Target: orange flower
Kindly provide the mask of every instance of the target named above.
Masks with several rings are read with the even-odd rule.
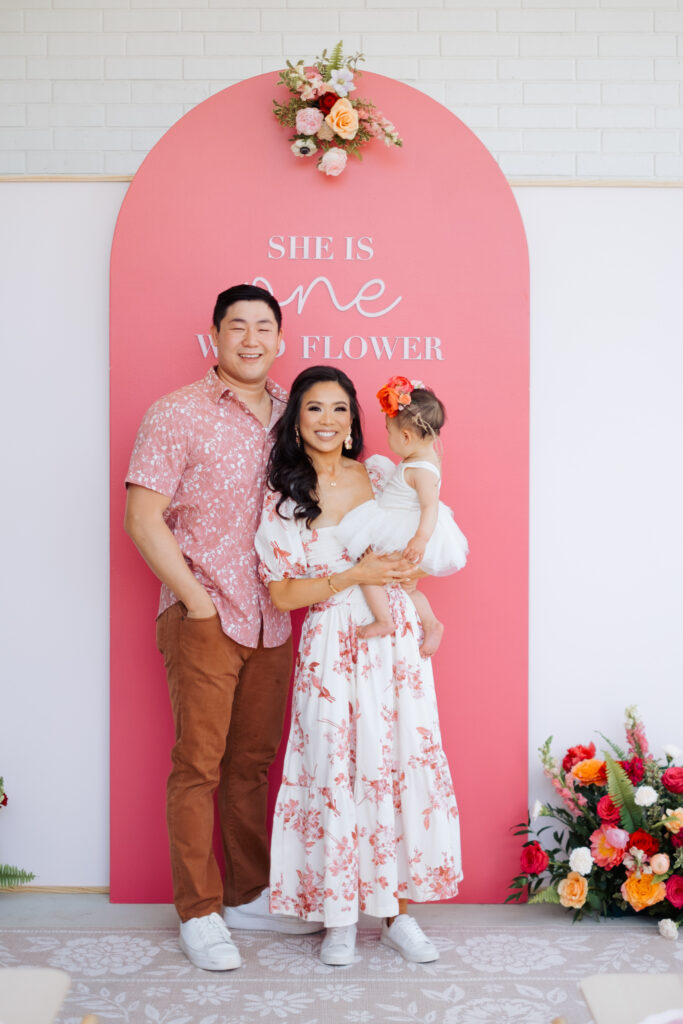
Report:
[[[605,762],[594,758],[582,760],[573,766],[571,773],[580,785],[592,785],[605,786],[607,779]]]
[[[385,385],[378,391],[376,396],[379,400],[382,411],[391,418],[395,417],[399,410],[398,395],[395,389]]]
[[[389,418],[395,417],[402,407],[411,404],[410,394],[402,393],[388,383],[380,389],[376,396],[379,400],[381,409]]]
[[[570,872],[558,885],[558,893],[561,905],[568,908],[580,909],[585,904],[588,888],[588,884],[586,879],[577,872]]]
[[[666,898],[666,885],[662,882],[656,882],[654,874],[639,874],[634,873],[621,885],[621,893],[623,897],[632,907],[636,912],[653,905]]]
[[[340,137],[347,140],[351,140],[355,137],[358,130],[359,122],[358,115],[351,102],[346,98],[340,98],[331,109],[325,120],[329,127]]]

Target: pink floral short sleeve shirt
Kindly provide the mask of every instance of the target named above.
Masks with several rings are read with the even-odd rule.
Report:
[[[265,647],[279,646],[288,639],[291,627],[289,615],[276,610],[263,583],[259,579],[254,537],[260,519],[265,488],[267,462],[273,440],[273,428],[283,413],[288,393],[269,379],[265,385],[272,400],[272,417],[266,429],[211,368],[204,378],[159,399],[145,415],[135,442],[126,482],[146,487],[171,498],[163,517],[174,535],[192,572],[207,590],[215,604],[225,633],[241,645],[256,648],[262,626]],[[159,615],[178,599],[162,584]]]

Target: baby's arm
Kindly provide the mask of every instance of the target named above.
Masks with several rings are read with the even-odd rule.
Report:
[[[417,530],[414,536],[408,542],[403,553],[404,557],[410,561],[417,562],[421,561],[428,543],[434,531],[438,516],[439,490],[439,479],[429,470],[418,468],[411,469],[407,468],[404,475],[406,482],[417,491],[421,512]]]

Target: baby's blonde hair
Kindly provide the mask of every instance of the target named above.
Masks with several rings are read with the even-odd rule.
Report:
[[[444,405],[430,389],[422,387],[413,390],[410,394],[410,404],[404,406],[396,413],[395,420],[401,428],[411,429],[418,433],[420,437],[427,437],[438,438],[446,418]]]

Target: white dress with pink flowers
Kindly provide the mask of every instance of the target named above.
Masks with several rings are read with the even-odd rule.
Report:
[[[310,608],[304,621],[295,672],[291,728],[273,824],[271,855],[271,910],[338,927],[357,921],[359,909],[378,918],[397,914],[399,897],[423,903],[455,896],[462,877],[458,812],[447,760],[442,749],[431,663],[418,654],[419,624],[413,604],[399,587],[388,590],[397,631],[393,637],[358,639],[355,628],[373,618],[359,587],[352,587]],[[278,495],[268,494],[256,540],[263,581],[330,575],[349,566],[349,556],[338,539],[336,526],[309,530],[302,521],[281,518],[274,509]],[[376,491],[383,485],[382,469],[369,459],[368,470]],[[294,504],[287,500],[281,511],[290,516]]]

